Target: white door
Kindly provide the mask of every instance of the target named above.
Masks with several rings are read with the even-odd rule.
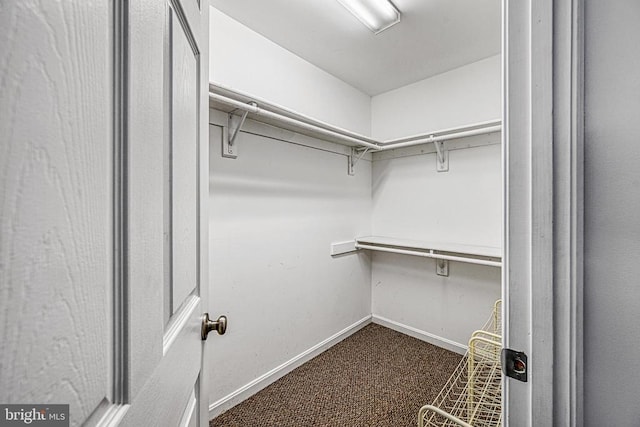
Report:
[[[0,251],[0,403],[33,404],[69,404],[71,425],[121,425],[144,426],[207,425],[208,411],[201,320],[207,297],[207,220],[205,200],[208,188],[208,93],[208,3],[203,0],[44,2],[3,2],[0,8],[0,53],[0,85],[3,94],[0,109],[0,202],[1,224]]]

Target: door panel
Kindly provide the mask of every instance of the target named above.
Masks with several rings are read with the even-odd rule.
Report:
[[[195,35],[201,35],[204,27],[209,25],[208,21],[201,21],[202,12],[208,12],[202,9],[208,9],[208,2],[205,0],[176,0],[176,3],[179,3],[185,17],[185,21],[189,23],[190,32]]]
[[[165,129],[165,101],[163,91],[164,38],[163,33],[166,23],[166,6],[159,2],[145,2],[138,0],[129,2],[129,8],[123,11],[121,30],[127,43],[124,48],[123,92],[121,109],[127,123],[123,127],[122,188],[124,203],[123,258],[124,282],[122,296],[123,327],[119,356],[122,361],[122,370],[120,378],[122,390],[122,402],[126,404],[133,402],[152,375],[163,354],[162,336],[164,331],[163,310],[164,252],[163,252],[165,213],[163,177]]]
[[[197,427],[198,417],[196,411],[197,407],[196,393],[195,389],[194,389],[186,407],[179,425],[181,427]]]
[[[197,32],[208,28],[199,21],[207,22],[208,9],[186,9],[182,6],[192,0],[148,3],[157,12],[151,26],[160,28],[158,32],[144,31],[145,37],[154,39],[131,46],[131,67],[152,63],[156,71],[144,77],[146,84],[153,79],[154,103],[140,104],[135,113],[154,119],[140,129],[159,136],[150,143],[141,135],[128,143],[142,145],[146,156],[153,159],[153,171],[144,172],[147,168],[145,156],[137,156],[129,166],[129,185],[140,189],[139,197],[146,197],[145,206],[152,205],[156,210],[146,213],[154,220],[149,224],[145,223],[146,215],[138,215],[139,229],[152,236],[156,246],[144,248],[144,255],[140,260],[159,266],[147,275],[154,278],[153,289],[138,288],[138,280],[130,280],[132,299],[131,314],[152,313],[146,320],[149,328],[142,324],[131,325],[131,333],[137,326],[148,333],[147,340],[153,340],[153,346],[140,346],[134,339],[130,349],[132,356],[149,356],[147,366],[149,374],[146,378],[134,377],[129,409],[122,424],[134,426],[146,425],[171,426],[186,424],[207,425],[208,404],[197,397],[206,395],[199,389],[204,386],[201,371],[204,361],[204,344],[199,334],[207,287],[199,285],[207,280],[206,263],[201,263],[203,241],[206,246],[208,231],[201,221],[203,206],[199,202],[202,185],[207,179],[201,176],[203,158],[208,159],[206,118],[208,95],[200,89],[208,86],[200,80],[209,73],[199,68],[205,64],[200,55],[207,50],[208,35]],[[130,99],[149,99],[143,96],[137,97],[137,88],[130,82]],[[148,354],[147,348],[153,348],[154,354]],[[131,241],[132,248],[136,248],[137,242]]]
[[[110,105],[112,87],[110,77],[110,56],[104,49],[109,45],[111,2],[100,0],[91,2],[1,2],[0,15],[2,64],[0,68],[1,103],[0,108],[0,307],[0,403],[69,403],[72,425],[76,426],[113,402],[112,381],[111,338],[113,327],[113,233],[112,174],[113,147]]]
[[[197,281],[197,214],[197,132],[198,88],[197,75],[198,59],[190,45],[185,29],[178,20],[174,11],[170,9],[169,29],[172,63],[170,80],[172,88],[171,117],[172,186],[171,190],[172,210],[172,231],[173,275],[171,283],[172,307],[172,314],[174,314],[196,287]]]
[[[148,2],[149,8],[153,8],[154,18],[150,26],[154,32],[145,27],[139,42],[131,46],[130,58],[132,67],[144,68],[153,62],[155,71],[145,76],[135,76],[148,84],[152,80],[153,104],[144,93],[138,94],[138,87],[133,81],[129,83],[129,99],[141,100],[129,114],[138,114],[148,120],[140,129],[141,133],[127,142],[132,146],[139,145],[146,154],[130,159],[128,185],[139,190],[138,197],[145,198],[145,206],[154,206],[155,210],[147,213],[153,220],[147,225],[145,215],[137,216],[138,231],[153,236],[155,247],[145,246],[139,261],[158,266],[147,274],[155,280],[150,290],[138,284],[146,278],[130,279],[132,300],[130,310],[132,316],[148,313],[147,324],[131,324],[131,334],[136,327],[145,332],[145,340],[153,340],[152,344],[139,345],[137,339],[130,342],[131,356],[147,356],[146,378],[132,377],[132,391],[129,401],[131,405],[122,423],[131,426],[150,425],[175,426],[187,423],[207,425],[208,402],[199,400],[204,382],[200,381],[204,357],[204,344],[199,335],[207,287],[198,285],[207,281],[207,263],[199,260],[207,254],[201,250],[209,232],[201,220],[203,207],[199,202],[202,185],[208,178],[201,176],[203,158],[208,159],[206,117],[203,126],[201,116],[207,112],[208,96],[201,78],[208,75],[201,56],[207,50],[208,34],[201,34],[194,30],[208,29],[199,21],[206,22],[208,9],[193,9],[187,14],[182,6],[192,0],[168,0],[164,2]],[[151,142],[141,134],[145,130],[155,136]],[[153,171],[149,171],[146,157],[153,159]],[[137,241],[130,241],[131,248],[137,252]]]
[[[202,372],[204,345],[200,335],[203,301],[207,301],[207,268],[207,239],[206,204],[199,203],[208,181],[207,93],[208,7],[195,0],[131,0],[127,2],[100,0],[88,2],[7,2],[0,7],[0,25],[8,36],[0,37],[2,101],[0,105],[0,373],[0,403],[33,404],[70,404],[70,425],[206,425],[208,410]]]
[[[169,328],[171,338],[165,340],[164,354],[160,362],[155,368],[154,373],[133,400],[132,405],[127,413],[122,425],[127,426],[177,426],[180,422],[185,409],[198,382],[202,355],[202,342],[200,338],[201,304],[199,299],[194,299],[194,303],[190,304],[183,316],[174,316],[179,323],[173,328]]]

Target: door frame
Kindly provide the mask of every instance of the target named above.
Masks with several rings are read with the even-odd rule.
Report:
[[[584,0],[557,1],[549,0],[529,0],[518,2],[503,0],[503,176],[504,248],[503,271],[504,347],[525,352],[528,356],[528,383],[506,378],[503,388],[504,401],[503,414],[505,425],[521,426],[550,425],[578,426],[583,424],[582,371],[583,209],[583,136]]]

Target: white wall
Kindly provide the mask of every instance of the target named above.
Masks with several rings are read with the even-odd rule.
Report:
[[[213,370],[210,402],[216,406],[212,416],[247,397],[278,377],[261,378],[342,330],[370,315],[370,262],[366,256],[352,256],[333,259],[328,255],[331,242],[352,239],[355,235],[370,234],[371,188],[371,162],[365,159],[358,164],[356,176],[347,176],[347,157],[329,151],[345,152],[345,147],[321,142],[249,121],[242,129],[258,134],[269,135],[271,139],[242,132],[238,138],[240,155],[237,160],[223,159],[217,146],[211,148],[211,246],[210,250],[212,313],[226,313],[230,321],[229,331],[213,348],[212,365],[225,367]],[[370,135],[370,97],[279,46],[212,7],[210,13],[210,80],[248,93],[353,131]],[[277,138],[307,143],[321,150],[280,142]],[[217,127],[212,130],[213,137],[220,135]]]
[[[344,329],[370,315],[370,263],[366,256],[346,256],[333,259],[329,256],[330,242],[352,239],[355,235],[370,234],[371,190],[371,162],[365,159],[358,163],[355,176],[347,176],[347,157],[323,150],[328,147],[343,151],[347,148],[326,142],[315,149],[278,141],[293,138],[292,133],[248,121],[242,129],[250,132],[268,134],[271,139],[242,132],[238,136],[240,154],[236,161],[220,157],[220,128],[211,126],[210,193],[210,264],[212,313],[227,314],[230,323],[226,336],[215,340],[213,351],[210,403],[218,402],[258,378]],[[247,394],[220,406],[223,410]]]
[[[371,131],[371,98],[358,90],[283,48],[212,7],[210,11],[210,80],[232,87],[330,123],[368,136]]]
[[[379,323],[453,351],[463,353],[472,332],[481,328],[489,317],[495,301],[500,298],[500,269],[466,263],[450,262],[449,269],[449,277],[437,276],[435,260],[387,253],[377,252],[372,259],[372,309],[375,323]],[[415,335],[411,329],[420,331]]]
[[[386,254],[363,254],[329,258],[330,243],[370,234],[492,246],[500,246],[500,150],[498,134],[468,140],[483,147],[450,151],[450,173],[437,174],[433,154],[381,160],[359,162],[355,177],[347,177],[345,156],[276,141],[290,138],[292,133],[250,122],[243,128],[250,133],[269,133],[274,140],[241,132],[238,142],[240,153],[238,160],[221,159],[217,145],[211,148],[211,278],[212,312],[229,315],[230,329],[214,348],[212,366],[225,366],[212,373],[213,392],[209,400],[222,410],[247,396],[242,390],[268,372],[370,314],[373,306],[374,315],[464,345],[472,331],[482,325],[500,291],[500,271],[496,268],[450,263],[450,278],[436,277],[434,261]],[[211,9],[211,79],[354,131],[369,134],[373,118],[375,136],[387,139],[425,131],[500,118],[500,57],[493,57],[406,87],[370,98],[215,10]]]
[[[501,156],[500,133],[464,138],[470,142],[490,144],[471,148],[449,150],[449,172],[437,172],[435,153],[392,158],[381,160],[376,154],[373,169],[373,210],[372,219],[373,233],[419,240],[497,247],[501,247]]]
[[[372,136],[381,139],[390,139],[490,120],[499,119],[501,115],[501,56],[497,55],[415,83],[372,97]]]
[[[395,154],[379,153],[374,155],[372,197],[373,201],[372,228],[374,235],[430,241],[501,247],[501,150],[499,133],[444,143],[449,150],[449,172],[438,173],[432,147],[397,150]],[[450,277],[436,276],[434,260],[378,253],[372,259],[372,307],[374,318],[382,318],[423,332],[426,340],[431,335],[444,339],[438,343],[451,348],[449,341],[463,345],[467,343],[470,333],[482,326],[491,311],[493,302],[501,295],[500,268],[450,262]],[[495,56],[375,97],[372,101],[372,128],[374,137],[387,139],[499,118],[501,114],[500,79],[500,56]]]
[[[636,0],[622,0],[614,2],[586,0],[585,44],[585,200],[584,317],[584,392],[585,426],[637,426],[640,419],[640,407],[638,403],[638,374],[640,362],[637,356],[640,339],[640,264],[637,260],[640,252],[640,222],[637,217],[640,210],[640,120],[640,55],[637,50],[640,45],[640,3]]]
[[[449,172],[436,173],[435,153],[373,161],[373,205],[372,226],[373,234],[418,240],[500,247],[501,235],[501,150],[499,133],[487,136],[467,138],[477,143],[479,139],[491,145],[449,151]],[[471,333],[482,326],[489,315],[494,301],[501,296],[501,277],[499,268],[450,262],[449,277],[436,276],[434,260],[380,253],[374,256],[372,264],[372,310],[374,316],[381,317],[424,332],[465,346]]]

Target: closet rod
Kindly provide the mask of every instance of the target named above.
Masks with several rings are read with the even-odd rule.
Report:
[[[449,140],[501,131],[502,127],[500,120],[495,120],[429,133],[385,141],[381,141],[363,136],[295,112],[280,106],[262,101],[256,98],[238,91],[211,83],[210,88],[217,89],[248,99],[259,104],[264,104],[271,108],[284,111],[285,114],[276,112],[250,104],[246,101],[241,101],[210,91],[209,96],[210,100],[228,105],[256,115],[266,117],[317,133],[341,140],[349,145],[354,145],[361,148],[366,148],[374,152],[382,151],[444,141]]]
[[[429,258],[463,262],[467,263],[497,267],[501,267],[502,263],[499,261],[494,261],[474,258],[470,258],[462,256],[457,256],[438,254],[430,252],[425,252],[392,248],[388,247],[371,245],[356,243],[355,248],[358,249],[362,249],[386,252],[423,257]]]
[[[287,117],[294,118],[307,123],[348,136],[352,137],[358,140],[376,144],[378,141],[362,134],[339,127],[296,111],[276,103],[271,102],[267,100],[237,89],[226,86],[216,82],[211,82],[209,86],[210,88],[210,93],[215,93],[238,100],[248,102],[253,101],[260,105],[265,109],[279,113]]]
[[[257,115],[267,117],[315,132],[334,137],[358,146],[376,150],[380,148],[379,145],[371,143],[327,129],[321,127],[317,125],[307,123],[297,119],[289,117],[263,109],[258,106],[252,105],[213,93],[209,93],[210,100],[220,102]]]
[[[501,130],[501,120],[499,119],[492,120],[465,125],[452,128],[444,129],[429,133],[424,133],[395,139],[385,140],[382,145],[402,143],[419,140],[432,135],[435,137],[443,135],[449,135],[457,133],[479,129],[483,129],[488,133],[493,131],[491,130],[486,130],[498,126],[498,131]]]
[[[489,125],[489,126],[463,131],[452,132],[444,134],[424,136],[418,139],[405,142],[389,143],[383,143],[376,151],[383,151],[413,146],[427,143],[444,141],[448,140],[461,138],[470,136],[486,134],[501,131],[502,127],[501,125]]]

